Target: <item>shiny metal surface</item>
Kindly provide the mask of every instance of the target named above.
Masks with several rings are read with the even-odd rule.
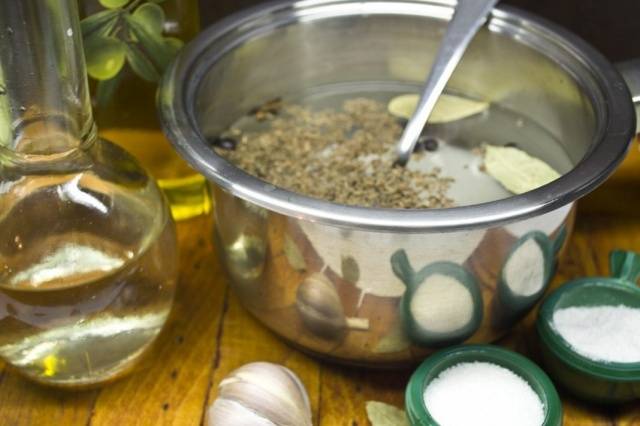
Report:
[[[576,167],[556,181],[529,193],[489,203],[441,210],[399,210],[359,208],[332,204],[283,190],[251,177],[216,155],[206,142],[256,105],[277,96],[289,97],[311,89],[354,83],[423,82],[453,7],[441,1],[310,1],[270,3],[235,15],[207,29],[183,51],[163,81],[159,99],[164,129],[178,151],[213,183],[217,242],[235,289],[246,308],[273,330],[301,348],[339,361],[371,365],[402,365],[444,345],[462,341],[487,342],[500,337],[542,297],[573,222],[573,202],[605,179],[622,159],[635,130],[633,104],[622,78],[606,60],[579,39],[557,27],[510,8],[495,8],[488,27],[479,32],[449,83],[448,89],[496,103],[540,124],[561,143]]]
[[[397,163],[403,166],[406,165],[423,130],[439,98],[472,39],[480,28],[486,21],[491,11],[499,0],[459,0],[435,56],[415,112],[406,125],[397,146]]]

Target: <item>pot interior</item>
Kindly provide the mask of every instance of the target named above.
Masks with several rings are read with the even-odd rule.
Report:
[[[274,98],[314,104],[320,99],[332,99],[333,95],[354,96],[375,93],[384,101],[399,93],[418,92],[428,72],[452,9],[446,5],[407,1],[403,2],[329,2],[325,5],[278,9],[246,20],[210,44],[203,56],[207,63],[201,83],[195,93],[194,112],[201,133],[208,138],[215,137],[257,105]],[[506,12],[496,11],[490,23],[474,39],[448,85],[447,92],[491,103],[491,114],[450,125],[434,126],[434,131],[449,139],[460,140],[468,146],[486,142],[501,144],[517,141],[531,154],[542,158],[559,171],[565,174],[583,158],[598,137],[599,123],[604,113],[598,105],[602,102],[599,88],[587,65],[547,34]]]

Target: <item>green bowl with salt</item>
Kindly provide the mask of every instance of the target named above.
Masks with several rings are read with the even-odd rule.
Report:
[[[560,287],[545,300],[539,313],[536,326],[540,340],[544,364],[551,377],[577,397],[598,403],[623,403],[640,398],[640,287],[636,286],[640,275],[640,253],[616,250],[610,253],[610,267],[611,277],[593,277],[574,280]]]
[[[439,351],[426,359],[412,375],[405,391],[405,404],[408,421],[413,426],[440,426],[450,424],[488,425],[503,424],[535,424],[539,426],[562,426],[562,405],[558,394],[552,382],[542,369],[524,356],[507,349],[492,345],[459,345]],[[431,407],[428,395],[430,386],[437,384],[439,388],[436,395],[437,403]],[[540,406],[538,415],[531,416],[531,404],[522,404],[525,400],[534,398]],[[508,420],[504,418],[506,411],[520,418]],[[455,420],[450,418],[451,412],[455,412]],[[462,367],[464,371],[452,371]],[[528,388],[523,395],[523,387]]]

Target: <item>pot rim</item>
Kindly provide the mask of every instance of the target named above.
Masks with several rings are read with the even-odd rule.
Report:
[[[588,152],[573,169],[553,182],[530,192],[490,202],[467,206],[439,209],[415,209],[411,210],[349,206],[316,199],[277,187],[248,174],[215,153],[198,129],[193,104],[200,82],[212,63],[234,47],[217,52],[213,59],[206,55],[210,43],[242,28],[252,29],[244,35],[244,41],[256,32],[253,23],[262,29],[278,26],[273,16],[290,13],[289,21],[303,18],[309,20],[315,8],[319,19],[355,14],[356,10],[384,14],[424,13],[436,7],[453,10],[452,4],[436,0],[426,1],[409,0],[381,1],[340,0],[277,0],[238,12],[207,28],[182,50],[165,74],[159,88],[158,106],[162,128],[176,150],[197,170],[210,180],[235,196],[272,211],[300,219],[356,229],[411,232],[455,231],[491,227],[540,215],[572,202],[594,189],[610,175],[624,158],[635,133],[635,113],[630,93],[624,81],[612,64],[593,48],[574,34],[546,20],[511,7],[494,8],[489,25],[490,30],[521,40],[523,30],[535,38],[532,47],[543,54],[577,64],[588,77],[575,75],[576,69],[565,69],[573,75],[590,97],[598,120],[594,138]]]

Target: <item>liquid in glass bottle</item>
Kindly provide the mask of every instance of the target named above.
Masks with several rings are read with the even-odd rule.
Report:
[[[150,348],[166,322],[172,306],[177,275],[177,251],[175,229],[165,200],[154,182],[128,153],[118,146],[98,138],[91,110],[76,0],[0,0],[0,356],[14,369],[33,380],[46,384],[65,387],[85,387],[113,380],[130,371]]]

